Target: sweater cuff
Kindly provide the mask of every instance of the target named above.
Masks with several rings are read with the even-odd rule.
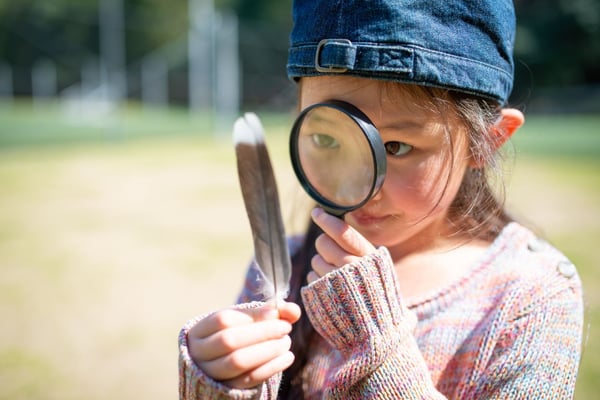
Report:
[[[231,388],[209,377],[195,364],[190,355],[187,341],[189,330],[201,320],[211,314],[207,314],[188,321],[181,330],[179,336],[179,398],[183,400],[210,399],[216,399],[255,400],[261,398],[261,394],[264,384],[255,388],[249,389],[237,389]],[[264,303],[256,302],[235,306],[238,308],[251,308],[258,307]]]
[[[357,262],[345,265],[325,275],[302,289],[302,296],[308,317],[319,334],[338,350],[347,355],[358,348],[366,346],[376,346],[389,339],[389,335],[407,334],[411,333],[416,323],[416,317],[402,304],[393,263],[386,247],[381,247],[375,252],[363,257]]]

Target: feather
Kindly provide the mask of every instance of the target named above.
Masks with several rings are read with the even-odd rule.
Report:
[[[237,160],[238,174],[242,193],[252,232],[256,261],[265,281],[262,290],[266,300],[276,299],[276,301],[284,299],[288,294],[291,271],[291,264],[284,227],[282,219],[276,183],[270,159],[264,139],[264,130],[258,117],[252,113],[247,113],[235,122],[233,135]]]

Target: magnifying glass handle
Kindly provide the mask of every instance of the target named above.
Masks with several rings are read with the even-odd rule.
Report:
[[[344,215],[348,212],[347,210],[343,210],[330,208],[326,206],[322,205],[320,205],[323,210],[329,214],[338,218],[343,219]]]

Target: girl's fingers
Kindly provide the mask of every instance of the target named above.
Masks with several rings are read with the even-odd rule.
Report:
[[[246,374],[278,357],[289,350],[289,336],[292,326],[300,317],[300,307],[294,303],[281,301],[277,305],[270,303],[250,309],[239,309],[231,308],[219,311],[203,319],[190,329],[187,340],[189,352],[192,359],[208,376],[217,380],[230,379]]]
[[[315,240],[315,247],[318,253],[323,259],[327,263],[338,267],[355,261],[360,258],[349,253],[345,250],[327,234],[322,234]]]
[[[197,364],[203,362],[218,359],[239,349],[257,344],[265,341],[279,339],[290,332],[292,328],[291,324],[286,321],[277,319],[261,321],[251,324],[237,326],[219,331],[207,337],[202,338],[198,337],[188,336],[188,345],[190,354],[192,358]]]
[[[319,279],[320,277],[316,272],[312,271],[310,271],[307,276],[307,281],[309,284]]]
[[[313,257],[311,261],[312,270],[307,276],[308,283],[311,283],[326,274],[342,266],[356,261],[360,258],[375,251],[375,247],[357,231],[342,220],[326,213],[321,208],[314,208],[311,214],[313,220],[324,232],[315,240],[315,247],[318,254]]]
[[[344,250],[351,255],[359,257],[372,253],[376,250],[373,245],[358,232],[341,219],[328,214],[320,208],[314,208],[311,213],[312,219],[324,232],[328,236]]]
[[[287,335],[281,338],[261,342],[248,347],[244,347],[217,359],[208,361],[202,361],[197,364],[206,374],[216,380],[222,381],[234,379],[250,372],[270,362],[288,352],[291,345],[291,338]]]
[[[246,389],[254,387],[265,381],[274,375],[288,368],[294,362],[294,354],[289,351],[249,372],[232,379],[224,381],[223,383],[230,387],[241,389]]]
[[[279,318],[288,322],[292,324],[298,321],[301,315],[301,310],[299,306],[295,303],[291,302],[280,302],[276,305],[278,306]]]
[[[311,260],[311,264],[312,272],[316,274],[319,278],[334,270],[338,268],[338,266],[328,263],[321,255],[317,254]]]
[[[190,330],[188,336],[192,336],[198,338],[205,338],[219,331],[232,327],[251,324],[256,321],[279,318],[279,311],[271,304],[266,304],[260,307],[246,309],[228,308],[214,313],[201,320],[194,326]]]

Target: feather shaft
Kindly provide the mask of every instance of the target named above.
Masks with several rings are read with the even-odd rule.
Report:
[[[266,281],[263,286],[263,290],[266,300],[280,300],[286,298],[289,288],[289,281],[291,273],[291,264],[284,227],[282,219],[276,182],[264,137],[264,132],[261,122],[255,114],[247,113],[234,123],[234,140],[239,180],[245,206],[251,227],[256,261]]]

